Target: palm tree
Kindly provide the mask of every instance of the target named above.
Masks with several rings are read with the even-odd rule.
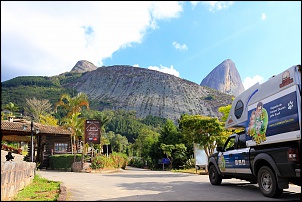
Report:
[[[10,102],[9,103],[5,105],[4,109],[6,109],[10,111],[9,115],[12,116],[13,115],[15,111],[19,110],[19,109],[14,103]]]
[[[82,108],[82,107],[86,106],[89,111],[89,105],[88,96],[84,93],[80,92],[74,97],[70,97],[70,95],[68,94],[63,94],[60,99],[60,101],[56,103],[55,108],[56,112],[59,106],[61,106],[65,108],[68,112],[67,116],[71,116],[77,112],[81,112]]]
[[[67,128],[71,128],[70,129],[72,133],[71,145],[75,145],[76,139],[81,139],[78,137],[82,137],[84,132],[84,122],[85,122],[83,118],[78,117],[80,114],[80,112],[78,112],[71,115],[73,116],[70,117],[68,116],[64,117],[63,121],[63,125]],[[72,153],[74,153],[74,146],[72,146]]]
[[[75,143],[75,139],[82,135],[84,130],[84,120],[79,117],[81,114],[82,109],[85,107],[89,110],[89,105],[88,96],[84,93],[80,92],[74,97],[70,97],[70,95],[68,94],[63,94],[60,99],[60,101],[55,104],[55,110],[57,111],[58,107],[62,107],[66,109],[67,113],[66,117],[64,117],[63,121],[66,128],[70,128],[72,132],[72,154],[73,152],[73,146]]]

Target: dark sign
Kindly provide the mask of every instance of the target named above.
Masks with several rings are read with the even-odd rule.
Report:
[[[100,121],[98,120],[86,120],[85,123],[85,143],[101,144],[100,143]]]

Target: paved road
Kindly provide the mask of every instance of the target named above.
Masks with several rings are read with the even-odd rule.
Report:
[[[114,173],[90,173],[68,172],[62,172],[42,170],[36,172],[42,176],[50,180],[63,182],[61,183],[67,187],[67,200],[72,201],[95,201],[99,200],[116,201],[205,201],[281,201],[288,201],[299,200],[301,196],[301,187],[290,184],[290,188],[285,190],[280,199],[273,199],[265,197],[261,194],[257,185],[253,185],[244,181],[233,179],[223,180],[222,186],[212,186],[209,182],[208,175],[200,175],[181,173],[177,173],[166,171],[152,171],[144,169],[140,169],[127,166],[126,170],[122,170]],[[23,155],[13,154],[15,157],[14,161],[23,161]],[[6,151],[1,150],[1,161],[5,161]]]
[[[301,196],[301,187],[297,186],[291,185],[289,189],[284,190],[283,195],[278,199],[267,198],[262,195],[257,185],[253,185],[245,181],[233,179],[223,180],[222,186],[214,186],[209,183],[208,175],[203,175],[180,173],[165,171],[152,171],[144,169],[138,169],[127,166],[126,170],[122,170],[112,173],[90,173],[68,172],[61,172],[42,170],[36,172],[43,177],[55,181],[61,181],[63,185],[67,187],[67,201],[96,201],[100,200],[107,201],[288,201],[299,200]]]

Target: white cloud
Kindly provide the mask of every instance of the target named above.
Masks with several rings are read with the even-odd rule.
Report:
[[[209,9],[209,11],[213,12],[218,11],[223,9],[227,9],[234,4],[234,1],[202,1],[202,4],[206,5]]]
[[[198,1],[190,1],[191,5],[192,3],[192,8],[195,8],[198,3],[201,3]]]
[[[246,90],[258,82],[260,83],[260,84],[264,82],[264,78],[258,75],[254,76],[253,78],[249,77],[246,77],[243,81],[243,85],[245,89]]]
[[[183,4],[182,2],[178,2],[160,1],[157,1],[153,2],[150,9],[153,17],[156,19],[164,19],[175,18],[179,17],[180,12],[184,11],[183,10],[182,6]]]
[[[172,45],[177,49],[182,50],[186,50],[189,48],[185,45],[187,44],[180,44],[174,41],[173,43],[172,41]]]
[[[133,67],[139,67],[139,65],[138,64],[134,64]]]
[[[112,54],[122,48],[130,47],[136,43],[141,43],[148,30],[158,28],[157,21],[179,17],[183,3],[175,1],[109,1],[90,1],[86,2],[82,1],[43,1],[39,2],[31,1],[1,1],[1,79],[8,80],[4,77],[12,72],[19,72],[18,76],[29,75],[51,76],[59,74],[66,71],[70,71],[77,61],[82,60],[87,60],[98,66],[103,66],[103,60],[112,56]]]
[[[170,68],[168,67],[167,67],[160,65],[160,67],[154,66],[149,66],[148,69],[154,70],[169,74],[173,75],[177,77],[179,77],[179,72],[173,68],[173,66],[172,64]]]
[[[264,13],[261,14],[261,19],[264,20],[266,20],[266,14]]]

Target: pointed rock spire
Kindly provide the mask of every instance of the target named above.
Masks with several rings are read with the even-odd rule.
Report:
[[[220,64],[216,67],[204,78],[200,84],[202,86],[206,86],[217,90],[224,93],[236,96],[243,92],[245,90],[239,73],[238,72],[234,62],[232,60],[228,59],[227,59]]]
[[[72,68],[71,72],[84,73],[84,72],[96,70],[97,68],[94,64],[86,60],[80,60],[80,62],[79,60],[73,68]]]

